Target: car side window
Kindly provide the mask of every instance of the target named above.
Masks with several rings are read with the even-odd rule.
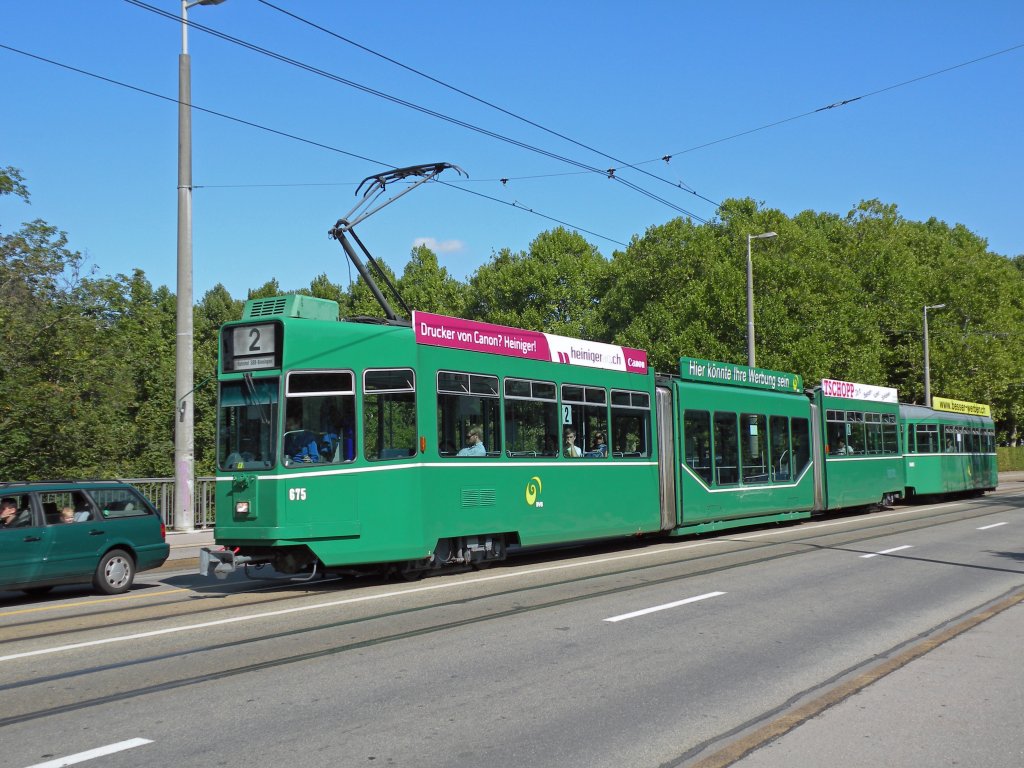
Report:
[[[143,499],[134,489],[126,488],[100,488],[90,490],[98,515],[100,519],[111,519],[129,517],[142,516],[150,514],[149,508]]]
[[[39,525],[35,518],[34,507],[30,493],[2,493],[3,514],[0,518],[0,525],[4,528],[18,528],[31,527]]]
[[[92,503],[83,492],[75,490],[56,490],[36,493],[43,516],[44,524],[49,525],[60,525],[89,520],[93,519],[93,512]]]

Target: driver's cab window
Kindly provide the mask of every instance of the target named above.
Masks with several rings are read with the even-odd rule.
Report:
[[[312,464],[336,464],[353,461],[356,453],[354,373],[350,371],[304,371],[289,373],[286,385],[286,402],[282,449],[283,462],[286,467],[305,466]]]

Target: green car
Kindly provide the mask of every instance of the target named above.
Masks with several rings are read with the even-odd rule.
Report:
[[[145,497],[129,484],[113,481],[85,481],[81,482],[30,482],[0,483],[0,590],[20,590],[30,594],[43,594],[56,585],[89,582],[101,593],[118,594],[130,589],[136,572],[160,567],[168,558],[169,550],[161,517]]]

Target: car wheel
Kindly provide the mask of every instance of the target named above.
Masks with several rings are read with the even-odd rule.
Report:
[[[53,586],[40,586],[38,587],[27,588],[22,590],[27,595],[34,597],[42,596],[50,592],[53,588]]]
[[[105,554],[101,560],[96,570],[93,581],[96,588],[107,594],[118,594],[127,591],[132,584],[135,571],[135,565],[131,556],[123,550],[115,549]]]

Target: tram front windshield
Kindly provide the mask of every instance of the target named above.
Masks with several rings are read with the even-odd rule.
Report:
[[[279,378],[254,379],[248,376],[244,380],[221,383],[218,419],[218,467],[224,471],[230,471],[272,468],[275,462],[275,432],[278,419]]]

